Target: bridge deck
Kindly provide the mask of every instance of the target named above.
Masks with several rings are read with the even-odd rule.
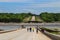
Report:
[[[0,34],[0,40],[52,40],[40,32],[37,34],[35,33],[37,32],[27,32],[26,29],[21,29],[23,30],[19,30],[12,32]]]

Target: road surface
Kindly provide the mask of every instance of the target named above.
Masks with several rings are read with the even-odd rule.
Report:
[[[32,17],[31,21],[35,21],[35,16],[32,16]]]
[[[37,32],[27,32],[27,30],[25,29],[21,29],[23,30],[17,30],[13,32],[6,33],[2,34],[0,34],[0,40],[52,40],[40,32],[37,34],[35,33]]]

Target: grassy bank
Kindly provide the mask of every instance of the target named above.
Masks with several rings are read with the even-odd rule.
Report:
[[[35,16],[35,21],[43,22],[43,20],[41,20],[39,16]]]
[[[43,29],[48,32],[54,34],[60,35],[60,31],[56,28],[54,30],[47,28],[40,28]]]
[[[32,16],[28,16],[30,17],[26,17],[23,21],[23,22],[27,22],[31,20],[32,18]]]

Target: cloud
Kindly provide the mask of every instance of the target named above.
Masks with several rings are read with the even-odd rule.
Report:
[[[15,1],[13,2],[18,1],[23,2],[24,1],[28,1],[26,0],[0,0],[0,2],[11,2]]]
[[[0,0],[0,2],[33,2],[35,0]]]
[[[34,7],[32,8],[36,7],[34,8],[45,7],[60,7],[60,2],[53,2],[51,3],[44,3],[40,4],[42,3],[34,4],[30,4],[29,8],[30,7]]]
[[[1,7],[0,7],[0,9],[2,9],[0,10],[1,12],[32,12],[32,13],[40,13],[40,12],[45,12],[48,11],[48,12],[60,12],[59,10],[60,10],[60,2],[47,2],[47,3],[33,3],[34,2],[34,0],[13,0],[13,1],[12,0],[5,0],[5,2],[14,2],[14,3],[2,3],[0,4]],[[23,2],[23,3],[15,3],[15,2]],[[1,0],[0,0],[1,3]],[[2,0],[4,2],[3,0]],[[27,3],[26,3],[27,2]],[[30,2],[30,3],[29,2]],[[32,3],[31,3],[32,2]],[[1,10],[2,10],[2,11]]]

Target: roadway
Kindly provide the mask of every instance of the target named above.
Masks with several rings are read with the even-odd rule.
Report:
[[[37,31],[31,32],[28,31],[28,33],[26,29],[20,29],[22,30],[17,30],[13,32],[6,33],[0,34],[0,40],[52,40],[46,36],[42,33],[40,31],[37,35],[36,32]]]
[[[35,16],[32,16],[32,17],[31,21],[35,21]]]

